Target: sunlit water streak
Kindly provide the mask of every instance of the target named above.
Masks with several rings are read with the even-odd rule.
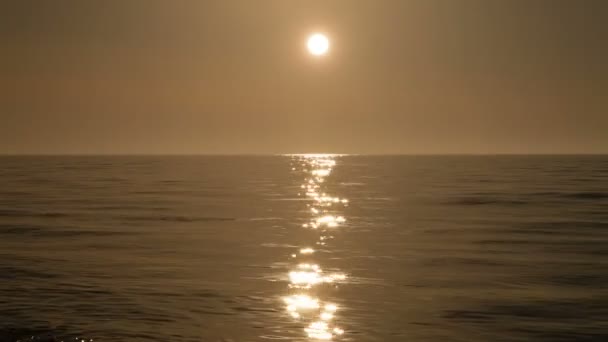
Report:
[[[338,306],[326,300],[316,293],[319,286],[331,286],[346,279],[346,274],[337,272],[325,273],[312,255],[315,251],[311,246],[302,246],[297,253],[292,254],[292,258],[297,261],[288,275],[289,282],[288,287],[293,292],[284,298],[286,310],[292,318],[306,322],[304,331],[309,339],[316,340],[331,340],[344,334],[344,330],[337,324],[337,316]],[[305,190],[304,194],[298,193],[308,198],[307,207],[310,213],[310,220],[301,226],[306,229],[315,229],[318,233],[318,240],[316,244],[326,249],[331,248],[326,241],[332,229],[337,229],[347,221],[340,213],[340,208],[348,205],[348,199],[330,196],[324,191],[329,191],[324,184],[336,165],[336,157],[332,155],[302,155],[293,157],[293,164],[298,165],[305,176],[301,188]],[[298,262],[305,257],[308,262]],[[296,171],[298,167],[293,167],[291,171]]]
[[[307,342],[329,338],[342,342],[514,342],[608,341],[608,210],[608,156],[446,156],[442,157],[372,156],[338,156],[329,167],[318,167],[302,156],[58,157],[0,157],[0,341],[72,342],[92,339],[96,342],[260,342],[272,340]]]

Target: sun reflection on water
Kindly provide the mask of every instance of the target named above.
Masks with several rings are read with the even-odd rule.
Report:
[[[291,317],[306,324],[304,331],[310,340],[331,340],[343,334],[344,330],[337,325],[336,321],[338,306],[318,296],[317,287],[334,285],[338,282],[344,281],[347,277],[345,274],[337,272],[325,272],[319,264],[314,261],[313,254],[317,252],[312,247],[302,246],[297,252],[291,255],[296,261],[300,259],[307,261],[296,263],[288,273],[289,287],[291,294],[283,298],[286,310]],[[324,192],[326,178],[330,176],[336,163],[335,155],[316,155],[293,155],[293,171],[301,170],[306,176],[301,187],[306,192],[297,194],[306,196],[308,202],[307,206],[310,217],[301,227],[319,232],[317,245],[327,246],[327,240],[334,237],[327,233],[346,224],[346,220],[338,211],[348,205],[348,199],[331,196]]]

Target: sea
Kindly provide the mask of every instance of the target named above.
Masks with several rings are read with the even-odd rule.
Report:
[[[608,155],[384,156],[313,154],[256,156],[0,156],[0,341],[121,341],[206,342],[307,341],[463,341],[608,341]]]

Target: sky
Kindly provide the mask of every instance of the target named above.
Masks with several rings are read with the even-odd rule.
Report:
[[[414,154],[474,153],[608,153],[608,1],[516,0],[299,0],[218,0],[214,1],[100,0],[7,0],[0,3],[0,154],[242,154],[309,153]],[[327,56],[313,57],[305,50],[307,36],[319,31],[329,36],[331,47]]]

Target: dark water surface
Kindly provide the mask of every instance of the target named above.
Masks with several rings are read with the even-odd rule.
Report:
[[[442,157],[276,156],[264,157],[0,157],[0,341],[32,340],[157,341],[309,341],[329,339],[342,341],[608,341],[608,156],[464,156]]]

